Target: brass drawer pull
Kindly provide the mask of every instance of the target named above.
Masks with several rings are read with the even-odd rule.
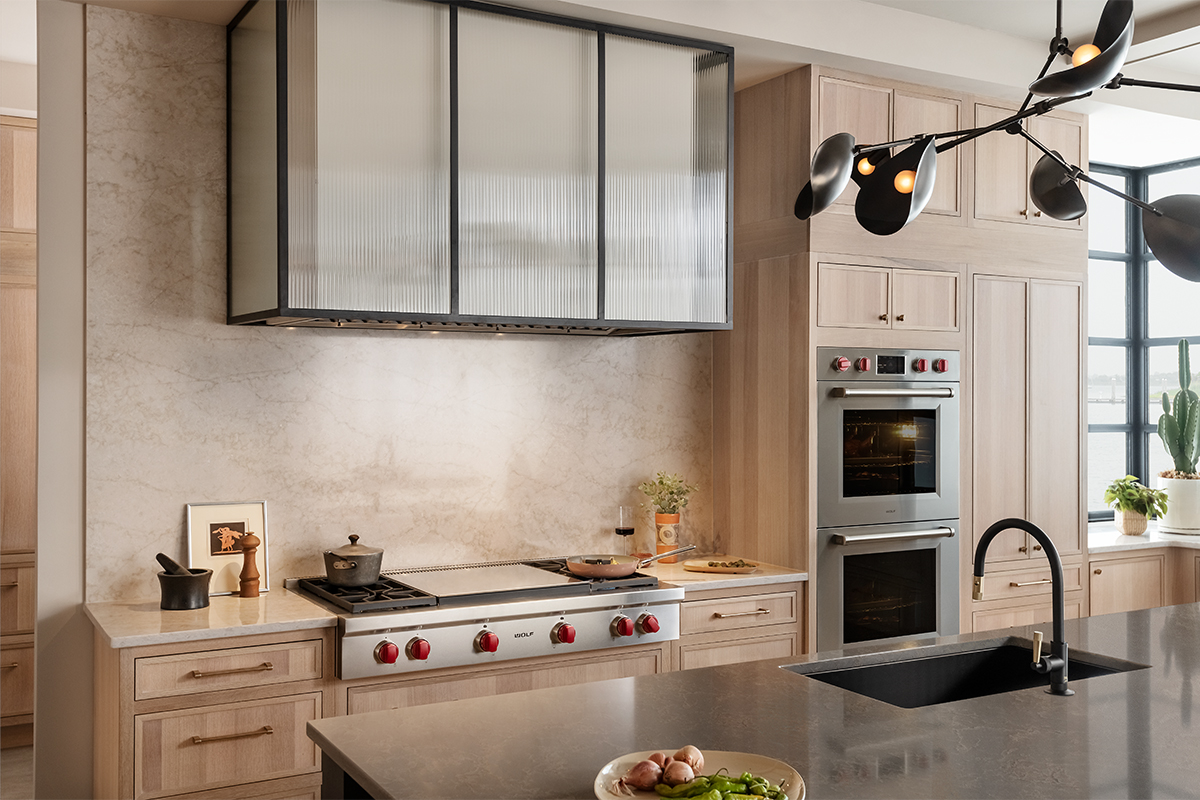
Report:
[[[726,613],[714,612],[713,616],[718,619],[722,619],[749,616],[755,616],[761,614],[767,614],[771,613],[770,609],[759,608],[753,611],[730,613]]]
[[[0,665],[0,669],[15,669],[20,665],[17,663],[11,663],[9,664]]]
[[[904,314],[901,314],[897,315],[896,320],[897,321],[903,322],[905,320],[905,316]]]
[[[273,666],[272,662],[265,662],[256,666],[204,672],[197,670],[192,671],[192,677],[197,679],[222,675],[234,674],[273,670]]]
[[[0,584],[0,588],[6,588],[15,587],[19,586],[19,581],[13,581],[6,583]]]
[[[1023,582],[1010,582],[1010,587],[1023,587],[1027,586],[1051,584],[1053,579],[1048,578],[1035,581]]]
[[[252,737],[273,734],[273,728],[268,725],[255,731],[208,737],[193,736],[191,737],[193,744],[198,744],[217,741]]]

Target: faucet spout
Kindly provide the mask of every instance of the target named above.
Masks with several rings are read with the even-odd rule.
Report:
[[[1008,518],[999,521],[988,528],[981,537],[975,553],[973,595],[974,600],[983,600],[983,581],[987,548],[997,535],[1009,529],[1018,529],[1026,532],[1041,545],[1050,563],[1052,582],[1052,609],[1053,613],[1051,651],[1049,655],[1041,656],[1031,666],[1037,673],[1050,675],[1050,685],[1046,692],[1064,696],[1074,695],[1074,691],[1068,687],[1068,646],[1065,640],[1065,615],[1064,578],[1061,560],[1054,543],[1046,533],[1029,521],[1017,518]]]

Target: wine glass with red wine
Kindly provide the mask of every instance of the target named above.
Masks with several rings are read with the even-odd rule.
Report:
[[[615,532],[624,542],[624,551],[626,555],[630,554],[632,545],[635,524],[634,521],[634,511],[633,506],[621,505],[618,509]]]

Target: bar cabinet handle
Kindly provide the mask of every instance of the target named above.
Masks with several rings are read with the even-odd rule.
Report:
[[[218,741],[254,737],[264,735],[269,735],[274,733],[273,728],[268,725],[258,730],[247,732],[208,737],[192,736],[191,739],[194,744],[199,744]]]
[[[9,664],[0,665],[0,669],[15,669],[20,665],[17,663],[11,663]]]
[[[0,588],[6,588],[15,587],[19,586],[19,581],[13,581],[9,582],[0,584]]]
[[[1050,584],[1052,583],[1052,579],[1048,578],[1035,581],[1023,582],[1010,582],[1010,587],[1023,587],[1028,586]]]
[[[263,662],[262,664],[255,666],[203,672],[199,670],[192,670],[192,677],[197,679],[207,677],[234,674],[273,670],[273,666],[272,662]]]
[[[726,613],[714,612],[713,616],[718,619],[722,619],[749,616],[753,616],[761,614],[770,614],[770,609],[759,608],[753,611],[730,613]]]

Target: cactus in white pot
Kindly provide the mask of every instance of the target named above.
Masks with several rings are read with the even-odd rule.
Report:
[[[1197,463],[1200,458],[1200,398],[1190,389],[1191,376],[1188,340],[1184,339],[1179,341],[1179,390],[1172,399],[1166,391],[1162,396],[1164,413],[1159,417],[1158,434],[1174,463],[1174,469],[1159,473],[1158,488],[1165,491],[1169,499],[1168,506],[1159,523],[1159,531],[1200,535],[1200,476],[1197,472]]]

